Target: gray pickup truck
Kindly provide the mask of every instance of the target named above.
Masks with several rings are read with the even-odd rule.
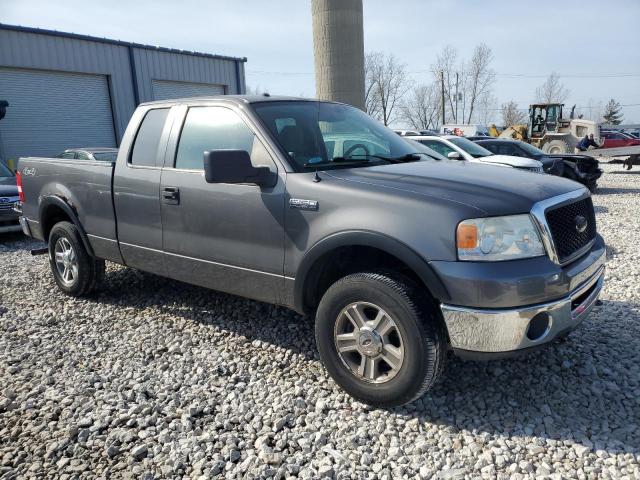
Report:
[[[595,303],[603,284],[605,244],[596,231],[594,210],[589,192],[580,184],[562,178],[466,162],[435,160],[359,110],[343,104],[291,98],[228,96],[145,103],[139,106],[128,125],[115,162],[33,158],[19,160],[23,231],[47,243],[52,274],[61,291],[73,296],[85,295],[96,289],[105,275],[105,260],[209,288],[288,307],[315,316],[315,335],[320,357],[334,380],[355,398],[381,407],[409,403],[436,383],[449,352],[474,359],[500,357],[537,348],[570,331],[582,321]]]

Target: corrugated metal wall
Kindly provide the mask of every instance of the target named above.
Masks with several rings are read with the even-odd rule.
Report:
[[[227,93],[232,94],[238,93],[235,61],[196,56],[134,48],[134,60],[138,74],[138,89],[141,102],[153,100],[152,80],[164,80],[188,82],[204,84],[215,84],[224,85]]]
[[[136,99],[140,102],[153,100],[152,80],[162,80],[223,85],[227,94],[245,93],[244,59],[238,59],[162,49],[76,35],[0,24],[0,67],[21,68],[103,75],[107,77],[117,143],[119,143],[129,120],[137,105]],[[8,107],[7,116],[11,115],[11,106]],[[132,72],[132,62],[136,71]]]
[[[104,75],[53,72],[49,71],[0,67],[0,97],[9,101],[12,109],[11,113],[0,122],[0,131],[2,136],[3,152],[7,157],[14,159],[23,156],[54,156],[71,147],[95,146],[116,147],[114,125],[107,79]]]
[[[0,29],[0,66],[108,75],[116,133],[119,140],[136,106],[134,99],[133,85],[127,47],[104,43],[92,42],[69,38],[18,31]],[[8,107],[7,116],[11,115],[11,106]]]

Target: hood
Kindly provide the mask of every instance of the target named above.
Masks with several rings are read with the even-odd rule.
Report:
[[[481,161],[484,163],[494,163],[508,165],[513,167],[522,168],[539,168],[542,164],[537,160],[523,157],[519,157],[506,155],[490,155],[492,156],[483,157],[476,159]]]
[[[427,202],[430,197],[449,201],[453,204],[463,204],[478,211],[480,216],[504,215],[529,212],[534,203],[555,196],[583,188],[574,182],[560,177],[533,173],[515,169],[470,162],[441,162],[422,161],[401,164],[333,170],[323,172],[334,178],[380,188],[392,189],[410,194],[423,196]]]
[[[0,177],[0,197],[11,197],[18,196],[18,190],[15,177]]]

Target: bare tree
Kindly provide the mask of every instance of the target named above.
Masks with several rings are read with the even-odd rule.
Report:
[[[365,54],[365,108],[367,113],[374,118],[379,118],[380,114],[380,102],[379,95],[377,95],[377,86],[376,79],[383,63],[383,54],[379,52],[369,52]]]
[[[560,77],[556,72],[552,72],[543,84],[538,87],[535,92],[536,102],[541,103],[564,103],[568,97],[570,92],[560,81]]]
[[[495,73],[490,67],[493,57],[491,49],[486,44],[482,43],[475,47],[474,51],[470,60],[467,65],[465,75],[465,104],[468,104],[468,111],[466,123],[471,123],[473,116],[474,110],[481,99],[486,102],[489,98],[492,89],[495,82]]]
[[[395,118],[402,98],[410,87],[410,83],[405,64],[399,62],[393,54],[386,55],[378,52],[368,53],[365,59],[365,103],[368,113],[381,120],[385,125],[389,125]]]
[[[502,121],[503,125],[507,127],[519,124],[527,123],[527,114],[523,110],[519,109],[517,103],[514,101],[510,101],[502,104],[501,109]]]
[[[458,73],[458,81],[463,80],[460,77],[464,66],[458,63],[458,52],[453,46],[447,45],[437,57],[435,63],[431,65],[431,70],[439,89],[439,94],[442,95],[441,87],[440,86],[443,79],[444,87],[445,108],[449,110],[449,118],[453,118],[456,114],[455,104],[456,84],[456,73]],[[462,85],[459,85],[458,92],[461,92]]]
[[[475,47],[471,58],[468,62],[460,61],[457,50],[450,45],[445,47],[437,57],[431,68],[434,79],[438,84],[444,83],[444,95],[446,110],[445,114],[447,118],[458,121],[457,109],[461,111],[461,123],[470,123],[474,118],[487,117],[490,113],[486,108],[481,114],[476,115],[480,102],[485,106],[496,102],[488,101],[493,99],[492,92],[495,82],[495,73],[491,67],[493,57],[491,49],[486,45],[481,43]],[[456,107],[456,94],[458,94],[458,107]]]
[[[473,121],[482,125],[488,125],[491,120],[495,117],[497,110],[498,100],[495,96],[488,92],[481,95],[476,101],[476,106]],[[471,123],[471,118],[468,123]]]
[[[416,85],[410,92],[408,97],[402,104],[400,110],[401,117],[407,121],[416,130],[435,129],[438,127],[440,110],[440,92],[439,87],[436,83],[429,85]]]

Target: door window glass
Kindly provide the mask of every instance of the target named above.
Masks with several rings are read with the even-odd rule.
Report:
[[[156,166],[161,135],[169,111],[168,107],[163,109],[157,109],[149,110],[145,116],[139,129],[134,143],[130,160],[131,164],[137,166]]]
[[[75,153],[73,152],[63,152],[65,153],[60,154],[57,156],[58,158],[69,159],[74,159],[75,157]]]
[[[253,132],[235,112],[227,108],[221,107],[192,107],[188,111],[181,134],[176,155],[175,167],[180,169],[203,170],[203,156],[205,151],[218,150],[246,150],[251,156],[254,146],[255,136]]]

